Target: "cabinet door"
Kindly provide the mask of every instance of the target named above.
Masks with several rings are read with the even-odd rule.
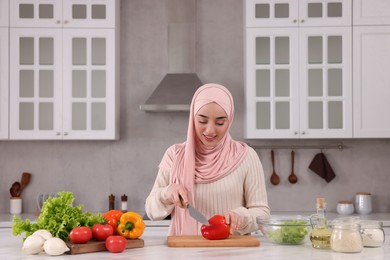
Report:
[[[297,138],[299,129],[299,90],[298,77],[299,73],[298,68],[298,28],[251,28],[247,29],[246,42],[246,129],[246,138]]]
[[[8,27],[9,25],[9,2],[6,0],[1,0],[0,3],[0,27]]]
[[[10,3],[10,26],[13,27],[54,27],[62,27],[62,0],[11,0]]]
[[[64,69],[63,73],[64,77],[63,105],[64,127],[64,138],[69,139],[115,139],[116,125],[115,107],[116,87],[116,81],[115,72],[117,68],[115,56],[116,51],[114,30],[110,29],[93,29],[89,30],[77,29],[64,29]]]
[[[390,25],[390,1],[386,0],[354,0],[353,9],[353,24],[356,25]]]
[[[8,71],[9,52],[8,43],[8,38],[9,28],[0,28],[0,139],[8,139],[8,88],[9,90]]]
[[[299,0],[299,25],[304,27],[309,26],[347,26],[351,25],[352,21],[352,0]]]
[[[289,26],[297,26],[299,17],[298,16],[298,1],[294,1],[276,0],[272,1],[268,0],[246,0],[245,5],[246,27],[260,27]]]
[[[354,38],[354,76],[353,80],[354,86],[354,137],[361,138],[390,138],[390,117],[389,119],[390,104],[389,100],[390,94],[390,89],[389,85],[390,79],[390,26],[357,26],[353,28]]]
[[[300,109],[301,113],[300,120],[301,138],[351,138],[352,136],[352,71],[351,62],[352,58],[351,45],[351,27],[330,27],[326,28],[300,28],[300,83],[301,87],[300,98]]]
[[[118,0],[102,0],[98,1],[94,0],[63,0],[63,7],[64,27],[70,27],[109,28],[115,28],[115,18],[120,16],[115,14],[118,10],[119,2]]]
[[[10,121],[10,139],[61,139],[61,86],[62,78],[61,69],[62,49],[61,30],[55,29],[38,29],[14,28],[10,30]]]

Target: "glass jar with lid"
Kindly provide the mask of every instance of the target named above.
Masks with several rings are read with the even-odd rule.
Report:
[[[363,242],[363,246],[366,247],[380,247],[384,244],[385,238],[385,234],[383,228],[383,223],[380,221],[369,220],[365,220],[360,223],[361,225],[361,231]]]
[[[333,226],[330,242],[332,250],[336,252],[349,253],[357,253],[362,251],[363,247],[363,243],[361,233],[360,218],[356,217],[344,217],[336,219],[332,222],[332,228]]]

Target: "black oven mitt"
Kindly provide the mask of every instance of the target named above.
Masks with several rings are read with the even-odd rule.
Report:
[[[335,174],[324,154],[322,153],[323,152],[316,154],[309,166],[310,171],[311,170],[329,183],[331,181],[335,178]]]

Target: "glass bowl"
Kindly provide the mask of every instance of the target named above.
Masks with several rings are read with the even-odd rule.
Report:
[[[310,222],[310,218],[307,216],[296,215],[288,216],[281,216],[275,215],[266,220],[262,220],[258,218],[257,223],[261,232],[265,235],[268,240],[276,244],[289,245],[296,245],[303,244],[308,237],[310,233],[312,228]]]

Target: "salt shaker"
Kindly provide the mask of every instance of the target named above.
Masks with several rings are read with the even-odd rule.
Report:
[[[368,214],[372,212],[372,201],[371,194],[366,192],[357,192],[355,198],[355,209],[358,214]]]
[[[121,197],[121,211],[126,212],[127,210],[127,198],[128,198],[124,193]]]

